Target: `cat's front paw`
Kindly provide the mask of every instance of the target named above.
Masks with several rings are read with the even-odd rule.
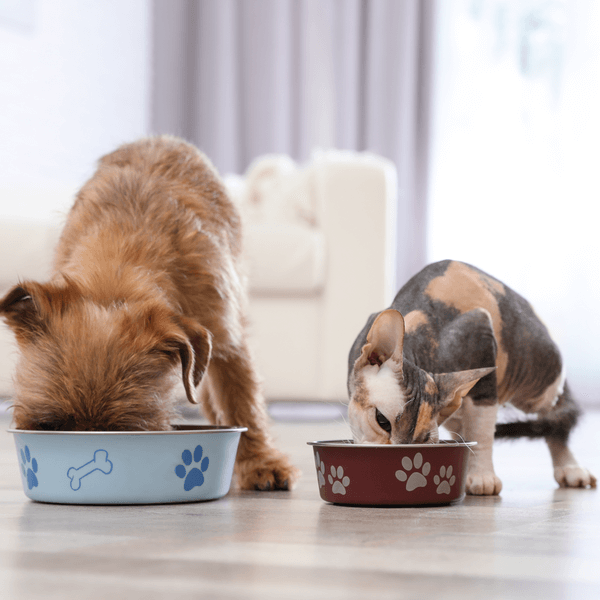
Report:
[[[471,495],[498,495],[502,488],[502,481],[497,477],[493,471],[476,471],[468,473],[466,483],[466,492]]]
[[[558,467],[554,469],[554,476],[560,487],[573,487],[588,488],[586,487],[596,488],[597,480],[588,470],[577,465]]]

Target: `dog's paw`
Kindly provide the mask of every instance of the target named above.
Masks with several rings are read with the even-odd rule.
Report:
[[[475,471],[468,473],[466,483],[466,492],[471,495],[498,495],[502,488],[502,481],[497,477],[493,471]]]
[[[577,465],[572,465],[570,466],[558,467],[554,469],[554,476],[560,487],[573,487],[588,488],[586,487],[596,488],[597,484],[597,480],[588,470]]]
[[[238,476],[239,487],[244,490],[274,491],[275,490],[291,490],[300,475],[300,471],[290,463],[288,459],[283,455],[275,452],[270,455],[238,462],[236,467]]]

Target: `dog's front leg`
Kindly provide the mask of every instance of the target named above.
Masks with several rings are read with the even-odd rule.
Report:
[[[222,415],[218,415],[215,411],[216,407],[214,402],[212,400],[210,387],[209,376],[203,377],[203,379],[198,390],[197,395],[199,396],[203,415],[211,424],[227,424]]]
[[[470,455],[466,486],[467,493],[474,495],[498,495],[502,488],[502,481],[495,475],[492,459],[492,453],[498,404],[486,405],[475,405],[468,396],[463,399],[463,404],[460,410],[462,418],[462,430],[466,441],[476,441],[477,445],[473,449],[474,453]]]
[[[251,359],[246,349],[242,349],[233,353],[229,352],[226,359],[221,356],[213,356],[208,369],[210,392],[210,401],[215,404],[212,410],[221,424],[246,426],[248,431],[242,434],[235,467],[241,489],[272,490],[290,490],[299,475],[299,471],[289,462],[288,458],[277,450],[273,445],[268,432],[268,417],[264,401]]]

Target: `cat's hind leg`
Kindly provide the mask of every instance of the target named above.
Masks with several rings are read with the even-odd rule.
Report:
[[[570,450],[564,441],[554,438],[546,438],[549,450],[552,458],[554,470],[554,476],[560,487],[565,487],[596,488],[597,484],[597,478],[585,468],[580,466]]]
[[[555,479],[561,487],[596,487],[597,483],[596,477],[586,469],[580,466],[568,446],[568,441],[570,433],[577,423],[581,412],[572,397],[566,382],[563,391],[559,394],[557,402],[537,411],[538,418],[519,422],[499,424],[496,429],[496,438],[518,438],[522,437],[537,438],[545,438],[552,458]]]
[[[552,459],[555,479],[561,487],[578,487],[585,488],[590,487],[595,488],[597,484],[596,478],[585,468],[580,466],[568,446],[568,440],[570,432],[577,422],[580,412],[574,401],[566,384],[565,387],[556,404],[547,414],[541,414],[541,419],[547,423],[545,437]]]

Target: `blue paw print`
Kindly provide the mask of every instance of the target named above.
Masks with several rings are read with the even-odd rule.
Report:
[[[179,478],[184,479],[184,490],[189,491],[195,487],[200,486],[204,483],[204,477],[203,473],[208,469],[209,463],[209,457],[202,458],[203,448],[199,445],[195,449],[193,455],[191,451],[186,449],[182,454],[182,460],[184,464],[177,465],[175,472]],[[200,463],[200,469],[195,467],[189,470],[186,468],[192,464],[192,460],[196,463]]]
[[[30,451],[27,445],[20,451],[21,459],[21,467],[23,475],[26,479],[29,490],[38,486],[38,480],[36,474],[38,470],[38,465],[36,459],[31,457]]]

